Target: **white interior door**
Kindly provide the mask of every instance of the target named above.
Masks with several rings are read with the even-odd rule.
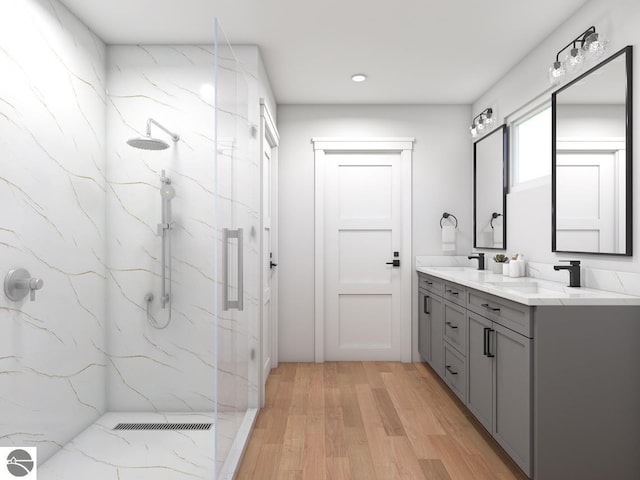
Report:
[[[401,152],[356,152],[332,152],[325,156],[324,166],[325,203],[324,207],[325,245],[324,265],[325,283],[325,360],[401,360],[402,340],[402,270],[411,267],[410,251],[403,251],[402,168]],[[391,264],[395,259],[399,265],[395,266]]]
[[[571,246],[580,245],[584,251],[616,251],[618,238],[617,224],[619,205],[616,194],[618,181],[616,176],[617,152],[596,151],[592,152],[580,152],[558,151],[556,165],[557,196],[556,201],[556,249],[561,250],[571,250]]]
[[[262,280],[261,303],[261,366],[262,372],[261,393],[262,405],[264,405],[264,388],[271,369],[277,366],[277,264],[278,255],[277,248],[277,163],[278,135],[277,130],[266,104],[261,102],[261,128],[262,132],[261,149],[261,155],[262,197],[261,201],[262,249],[262,265],[261,272]]]
[[[271,150],[267,144],[263,150],[262,154],[263,172],[263,254],[263,287],[262,310],[263,328],[262,326],[263,379],[265,383],[271,369],[272,343],[271,315],[272,283],[273,260],[271,246],[272,213],[271,198]]]

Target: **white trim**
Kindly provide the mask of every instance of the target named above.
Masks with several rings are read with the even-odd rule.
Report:
[[[324,233],[324,163],[326,152],[353,151],[392,151],[399,152],[401,157],[402,201],[402,220],[403,224],[402,241],[402,259],[404,267],[401,271],[402,285],[401,300],[402,308],[400,329],[401,347],[401,361],[412,362],[412,276],[412,155],[414,138],[404,137],[350,138],[322,137],[311,138],[315,154],[315,272],[314,320],[315,328],[315,363],[324,363],[324,305],[325,289],[324,260],[325,256]]]
[[[346,138],[324,137],[315,137],[310,140],[314,146],[314,150],[335,151],[393,151],[412,150],[416,138],[404,137],[391,137],[369,138]]]
[[[315,144],[314,142],[315,156],[315,296],[314,300],[315,304],[315,313],[314,317],[315,327],[315,363],[324,363],[324,361],[324,254],[325,249],[324,244],[324,172],[325,149],[315,149]]]
[[[523,182],[511,186],[509,190],[508,195],[513,193],[517,193],[519,192],[541,187],[547,185],[551,185],[551,173],[546,175],[542,176]]]
[[[266,103],[264,99],[260,99],[260,105],[261,117],[264,119],[266,127],[266,132],[268,136],[269,143],[272,148],[279,146],[279,141],[280,137],[274,120]]]
[[[595,151],[617,151],[626,149],[626,143],[624,138],[591,138],[587,139],[583,138],[558,138],[556,142],[556,151],[578,150]]]

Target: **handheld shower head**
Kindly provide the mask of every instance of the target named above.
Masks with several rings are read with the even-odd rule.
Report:
[[[174,198],[176,194],[174,187],[169,184],[164,183],[161,187],[160,189],[160,193],[161,197],[165,200],[170,200]]]
[[[147,150],[163,150],[169,148],[169,144],[163,140],[157,138],[151,137],[151,125],[153,124],[171,136],[174,143],[180,140],[180,136],[177,134],[172,132],[151,118],[148,118],[147,124],[146,135],[141,137],[134,138],[127,140],[127,144],[135,148]]]

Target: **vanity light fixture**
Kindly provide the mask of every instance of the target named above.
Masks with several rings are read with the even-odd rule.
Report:
[[[593,25],[586,30],[570,42],[556,54],[556,58],[548,72],[549,80],[552,85],[558,84],[565,78],[578,72],[586,63],[594,61],[602,55],[606,47],[607,43],[596,30]],[[568,51],[562,60],[560,59],[561,53]]]
[[[364,82],[367,78],[368,77],[364,74],[360,73],[359,74],[355,74],[351,76],[352,81],[359,83],[360,82]]]
[[[489,130],[495,121],[495,116],[492,108],[490,107],[484,110],[474,118],[470,127],[470,131],[472,138],[476,138],[479,135],[486,130]]]

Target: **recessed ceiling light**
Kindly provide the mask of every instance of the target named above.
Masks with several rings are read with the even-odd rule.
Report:
[[[368,77],[364,74],[355,74],[350,78],[355,82],[364,82],[367,78]]]

